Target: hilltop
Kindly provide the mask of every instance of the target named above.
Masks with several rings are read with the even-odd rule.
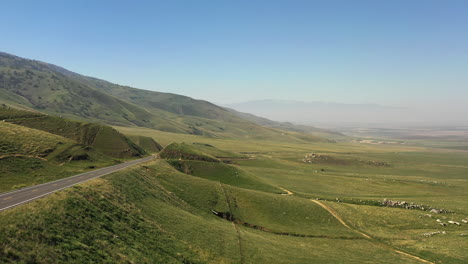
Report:
[[[256,123],[238,116],[223,108],[209,102],[180,95],[143,90],[115,84],[99,79],[84,76],[54,65],[38,61],[30,60],[4,53],[0,53],[0,103],[6,105],[18,108],[34,110],[53,115],[92,122],[104,123],[110,125],[128,127],[144,127],[168,132],[199,135],[216,138],[256,139],[289,142],[305,142],[328,141],[317,136],[287,131],[262,126]]]

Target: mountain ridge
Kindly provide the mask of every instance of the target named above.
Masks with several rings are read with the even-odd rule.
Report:
[[[306,101],[280,100],[267,99],[229,104],[223,104],[224,107],[230,108],[242,112],[246,112],[272,120],[279,121],[287,121],[302,125],[317,124],[334,127],[352,123],[356,124],[365,123],[386,123],[400,121],[404,118],[412,121],[417,115],[408,115],[408,109],[404,107],[392,106],[368,103],[358,104],[317,101],[305,102]]]
[[[211,137],[238,138],[247,138],[299,142],[328,141],[312,135],[304,135],[261,126],[255,123],[237,116],[223,108],[207,101],[195,99],[181,95],[144,90],[116,84],[96,78],[84,76],[55,65],[39,61],[26,59],[6,53],[0,53],[0,103],[15,107],[31,109],[54,115],[86,121],[103,123],[116,126],[133,126],[150,128],[168,132],[201,135]]]

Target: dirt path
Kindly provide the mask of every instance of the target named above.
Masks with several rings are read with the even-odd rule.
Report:
[[[234,222],[231,222],[237,233],[238,238],[238,242],[240,258],[240,263],[243,264],[244,262],[242,246],[241,237],[240,232],[237,226]]]
[[[47,159],[45,159],[45,158],[33,155],[14,154],[10,154],[8,155],[4,155],[0,156],[0,159],[2,159],[10,157],[21,157],[34,158],[39,159],[45,161],[47,161]]]
[[[242,243],[240,232],[236,224],[237,223],[231,222],[236,232],[238,238],[238,242],[240,258],[240,264],[243,264],[244,262],[243,252]],[[231,205],[228,198],[226,191],[222,184],[219,181],[219,185],[223,192],[225,199],[227,207],[228,207],[231,214],[232,216],[232,210]]]
[[[313,202],[319,205],[326,210],[334,217],[343,225],[349,229],[350,229],[358,233],[368,239],[372,239],[372,237],[349,226],[338,214],[335,210],[328,206],[322,203],[317,200],[310,200]]]
[[[102,127],[100,127],[94,136],[95,137],[91,140],[91,144],[88,145],[93,146],[94,146],[94,145],[96,141],[96,139],[98,135],[102,130]]]
[[[293,195],[293,192],[290,191],[284,188],[277,186],[279,188],[285,192],[287,193],[284,194],[280,194],[283,195]]]
[[[319,205],[326,210],[342,224],[346,227],[358,233],[366,238],[370,240],[373,240],[373,242],[377,242],[382,244],[388,247],[390,247],[390,246],[381,242],[376,241],[370,236],[356,229],[349,226],[338,214],[334,209],[324,204],[317,200],[311,200],[311,201]],[[436,263],[421,258],[411,254],[392,248],[390,249],[397,253],[419,261],[425,263],[434,264]]]

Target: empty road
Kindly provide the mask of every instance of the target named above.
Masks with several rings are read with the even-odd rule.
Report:
[[[2,211],[27,202],[34,200],[52,193],[72,186],[95,178],[103,176],[140,163],[145,162],[154,158],[154,156],[148,157],[123,163],[116,165],[103,168],[54,181],[21,189],[0,194],[0,211]]]

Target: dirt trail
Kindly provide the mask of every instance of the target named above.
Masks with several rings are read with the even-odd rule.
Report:
[[[386,246],[390,247],[390,246],[381,242],[376,241],[370,236],[356,229],[349,226],[338,214],[334,209],[324,204],[317,200],[311,200],[311,201],[319,205],[326,210],[342,224],[346,227],[358,233],[366,238],[370,240],[374,240],[374,242],[377,242],[385,245]],[[425,263],[434,264],[436,263],[421,258],[411,254],[392,248],[390,249],[397,253],[419,261]]]
[[[277,186],[279,188],[285,192],[287,193],[284,194],[280,194],[283,195],[293,195],[293,192],[290,191],[284,188]]]
[[[236,224],[237,223],[231,222],[237,234],[238,240],[239,251],[240,259],[240,264],[243,264],[244,262],[243,252],[241,236],[240,232]],[[228,198],[226,191],[222,184],[219,181],[219,185],[221,189],[223,192],[225,198],[226,204],[229,209],[229,211],[231,214],[232,216],[232,210],[231,205]]]
[[[238,238],[238,242],[240,258],[240,263],[242,264],[244,263],[243,252],[241,238],[240,232],[237,226],[234,222],[231,222],[237,233]]]
[[[94,146],[95,143],[98,135],[102,130],[102,127],[100,127],[94,136],[95,137],[91,140],[91,144],[88,145],[93,146]]]
[[[15,154],[11,154],[7,155],[2,155],[1,154],[0,159],[4,159],[10,157],[21,157],[34,158],[39,159],[45,161],[46,161],[48,160],[44,158],[36,155],[31,155]]]
[[[328,206],[322,203],[317,200],[310,200],[313,202],[319,205],[326,210],[341,223],[341,224],[350,229],[369,239],[373,239],[370,236],[351,227],[341,218],[335,210]]]

